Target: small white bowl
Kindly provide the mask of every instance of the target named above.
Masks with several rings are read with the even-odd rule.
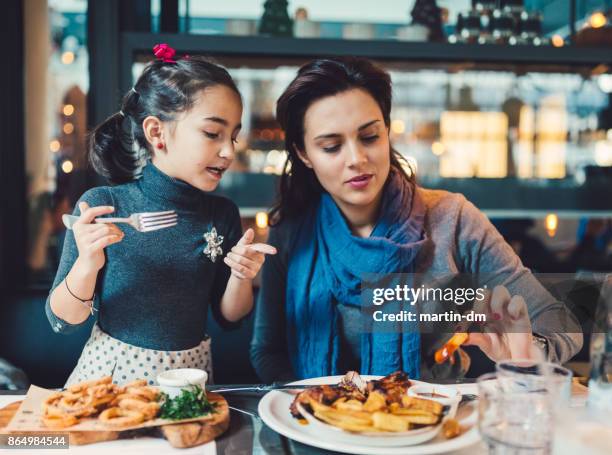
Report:
[[[184,368],[182,369],[174,369],[162,372],[156,378],[162,392],[166,393],[170,398],[174,398],[180,394],[181,390],[188,389],[193,385],[199,385],[204,391],[208,377],[207,371],[198,369]]]
[[[407,395],[436,401],[450,408],[448,413],[446,415],[449,417],[454,417],[459,403],[461,401],[462,395],[457,387],[447,385],[429,384],[418,384],[408,388]]]

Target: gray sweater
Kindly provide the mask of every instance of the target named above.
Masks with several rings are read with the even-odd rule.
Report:
[[[556,300],[522,264],[520,260],[485,216],[462,195],[443,191],[417,188],[426,206],[425,235],[429,238],[416,259],[415,273],[426,273],[431,276],[465,273],[483,277],[479,285],[491,288],[497,284],[504,284],[512,295],[522,295],[527,304],[533,332],[544,334],[548,342],[549,360],[556,362],[565,362],[578,352],[582,345],[581,327],[564,305]],[[255,370],[263,381],[289,380],[295,378],[289,359],[285,326],[285,303],[286,281],[290,253],[297,228],[303,220],[284,220],[271,229],[268,242],[278,248],[279,254],[267,257],[262,272],[262,284],[257,301],[254,331],[250,353]],[[340,364],[347,369],[359,369],[359,332],[361,325],[359,310],[337,302],[340,321],[341,349]],[[450,335],[446,333],[426,333],[421,336],[421,377],[454,377],[464,373],[460,362],[438,365],[433,362],[433,354]],[[567,333],[550,333],[551,321],[566,320]]]
[[[118,225],[125,234],[123,241],[105,248],[106,263],[98,275],[96,286],[98,324],[103,331],[122,341],[139,347],[163,351],[189,349],[200,343],[205,336],[208,308],[210,304],[216,320],[228,329],[236,325],[223,319],[219,309],[219,304],[230,275],[230,269],[219,256],[214,263],[202,253],[207,244],[202,235],[213,227],[224,237],[222,245],[223,255],[241,239],[242,231],[238,209],[229,199],[203,192],[185,183],[169,177],[149,163],[138,181],[112,187],[97,187],[86,192],[80,199],[91,206],[112,205],[116,210],[111,216],[126,217],[133,213],[175,210],[178,215],[178,224],[173,227],[141,234],[125,224]],[[79,254],[72,231],[67,231],[61,260],[53,285],[53,289],[60,284],[72,267]],[[71,333],[77,326],[60,319],[52,311],[47,298],[46,313],[53,329],[59,333]],[[75,208],[74,215],[80,212]]]

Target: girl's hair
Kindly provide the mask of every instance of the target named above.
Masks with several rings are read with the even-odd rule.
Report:
[[[184,112],[191,108],[199,91],[217,85],[223,85],[231,89],[240,97],[240,93],[228,72],[220,66],[203,57],[190,57],[171,62],[156,60],[147,65],[133,88],[123,98],[121,109],[96,127],[91,134],[89,148],[89,159],[95,170],[114,184],[129,182],[137,178],[151,153],[151,146],[145,137],[142,125],[144,119],[149,116],[156,116],[162,121],[172,121],[178,113]]]
[[[319,59],[308,63],[300,68],[297,75],[277,101],[276,118],[285,133],[285,145],[288,155],[280,181],[279,198],[269,214],[273,224],[280,223],[283,219],[298,216],[318,200],[323,189],[312,169],[308,168],[298,157],[298,150],[304,150],[304,119],[306,111],[315,101],[353,89],[362,89],[372,96],[380,108],[386,126],[390,127],[390,115],[392,100],[391,78],[388,73],[367,59],[349,57],[345,58]],[[396,170],[412,185],[415,181],[414,172],[401,154],[391,147],[390,154],[392,171]]]

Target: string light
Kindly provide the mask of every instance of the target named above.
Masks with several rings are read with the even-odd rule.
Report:
[[[74,112],[74,106],[71,104],[65,104],[63,108],[63,114],[66,116],[71,116]]]
[[[71,134],[74,130],[74,124],[69,122],[65,124],[64,123],[63,130],[65,134]]]
[[[50,142],[49,148],[51,152],[58,152],[60,149],[61,145],[59,141],[55,139]]]
[[[552,45],[555,47],[560,47],[564,46],[564,41],[563,37],[557,34],[551,38]]]
[[[268,225],[268,216],[266,212],[258,212],[255,217],[255,222],[257,227],[261,229],[265,229]]]
[[[64,173],[68,174],[72,172],[74,168],[74,167],[73,163],[69,160],[67,160],[62,163],[61,167]]]
[[[391,122],[391,129],[393,133],[397,134],[401,134],[405,132],[405,122],[399,119],[396,119]]]
[[[607,22],[607,19],[605,15],[601,12],[595,12],[590,16],[589,23],[592,28],[600,28],[605,26]]]
[[[437,156],[439,156],[443,154],[445,150],[445,148],[444,144],[438,141],[432,143],[432,153]]]
[[[545,219],[545,225],[547,232],[550,237],[554,237],[556,234],[557,229],[558,225],[558,218],[556,214],[548,214]]]
[[[75,54],[74,53],[70,51],[67,51],[62,54],[61,59],[62,63],[67,65],[73,63],[75,58]]]

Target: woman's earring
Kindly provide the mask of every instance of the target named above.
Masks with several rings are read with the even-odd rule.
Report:
[[[157,143],[156,147],[159,149],[163,149],[164,148],[164,144],[162,142],[158,142],[160,143]]]

